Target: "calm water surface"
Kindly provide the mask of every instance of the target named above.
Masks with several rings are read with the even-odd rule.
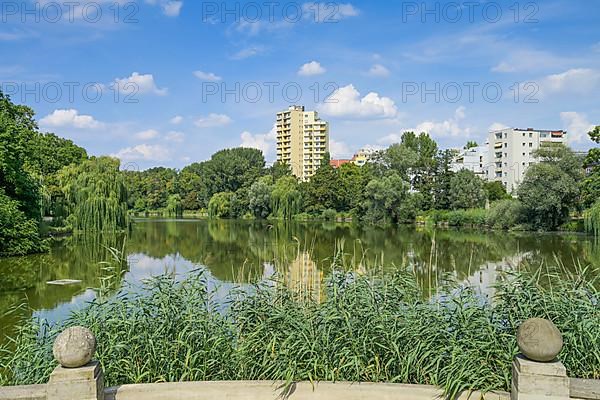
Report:
[[[107,247],[122,248],[124,237],[71,237],[56,242],[48,254],[6,259],[0,259],[0,333],[2,337],[13,332],[18,321],[33,314],[54,321],[66,318],[71,310],[81,307],[97,295],[99,288],[108,286],[116,292],[126,280],[135,284],[146,278],[168,272],[183,275],[193,270],[204,268],[209,275],[211,284],[225,290],[232,285],[271,276],[276,272],[294,286],[311,289],[318,288],[322,278],[329,270],[336,254],[336,260],[347,268],[362,272],[405,266],[415,271],[425,294],[432,294],[439,283],[450,276],[459,281],[478,285],[488,291],[500,271],[519,268],[533,269],[556,265],[558,259],[566,269],[574,270],[577,265],[600,267],[600,247],[590,236],[576,235],[437,230],[425,228],[401,227],[387,229],[365,228],[329,223],[277,223],[244,221],[169,220],[147,219],[137,220],[126,242],[125,251],[127,263],[121,279],[108,278],[116,275],[101,262],[112,260]],[[47,282],[61,279],[81,280],[81,284],[62,286],[49,285]]]

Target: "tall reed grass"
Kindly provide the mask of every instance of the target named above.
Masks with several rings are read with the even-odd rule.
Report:
[[[335,271],[326,279],[321,301],[308,300],[281,284],[261,283],[235,289],[224,299],[207,290],[206,277],[201,271],[179,280],[171,276],[158,277],[145,282],[142,290],[125,290],[108,300],[96,300],[83,310],[75,313],[63,324],[52,326],[34,319],[25,324],[11,346],[0,352],[0,385],[45,383],[55,364],[51,351],[53,339],[65,326],[84,325],[93,330],[98,340],[97,358],[102,364],[108,385],[174,381],[209,380],[358,381],[431,384],[443,387],[449,397],[465,390],[509,390],[511,361],[517,351],[515,332],[521,321],[534,316],[552,319],[564,335],[565,346],[560,356],[572,377],[600,378],[600,312],[594,272],[585,270],[567,277],[547,271],[537,274],[512,273],[502,276],[494,288],[495,296],[488,300],[476,289],[449,282],[434,298],[424,298],[413,273],[400,270],[392,274],[372,276]]]

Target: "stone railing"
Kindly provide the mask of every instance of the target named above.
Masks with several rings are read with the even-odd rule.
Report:
[[[46,385],[0,387],[0,400],[199,400],[240,399],[261,400],[265,399],[322,400],[336,399],[353,400],[365,399],[390,400],[430,400],[443,398],[443,391],[432,386],[377,383],[340,383],[322,382],[318,383],[302,382],[295,383],[283,390],[284,384],[280,382],[250,381],[220,382],[191,382],[127,385],[105,388],[102,370],[98,362],[92,361],[96,346],[96,338],[87,328],[75,327],[68,329],[59,335],[54,343],[53,354],[60,365],[52,373]],[[521,353],[513,360],[511,393],[494,392],[482,394],[478,392],[464,393],[458,400],[478,400],[482,398],[490,400],[566,400],[573,398],[600,400],[600,381],[575,379],[569,379],[563,364],[556,358],[563,346],[562,336],[553,323],[542,319],[531,319],[522,324],[518,331],[517,340]]]

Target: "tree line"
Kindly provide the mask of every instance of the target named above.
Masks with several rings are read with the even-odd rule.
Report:
[[[107,157],[88,157],[86,150],[51,133],[40,132],[29,107],[15,104],[0,92],[0,256],[21,255],[44,250],[44,236],[48,228],[51,233],[125,230],[129,224],[129,214],[156,212],[171,216],[180,216],[187,211],[215,218],[266,218],[290,220],[350,218],[358,223],[383,225],[418,222],[455,225],[477,225],[505,229],[553,230],[565,225],[573,215],[584,217],[586,229],[599,234],[600,225],[600,148],[591,149],[584,161],[565,146],[544,147],[538,151],[539,163],[529,168],[515,198],[507,194],[501,182],[487,182],[469,170],[453,172],[451,166],[456,151],[439,149],[437,143],[426,133],[404,132],[400,142],[376,153],[371,161],[361,167],[348,163],[336,169],[330,166],[328,155],[309,182],[301,182],[293,176],[288,165],[277,163],[267,167],[262,151],[248,148],[225,149],[216,153],[208,160],[191,164],[180,170],[160,167],[141,171],[120,171],[120,161]],[[588,135],[596,142],[600,142],[599,126]],[[476,146],[473,141],[465,147]]]
[[[130,190],[129,208],[141,213],[161,210],[173,216],[173,210],[197,211],[215,218],[333,219],[337,217],[350,218],[361,223],[385,225],[419,221],[457,225],[478,225],[502,229],[555,230],[569,222],[571,216],[586,216],[587,225],[598,231],[597,201],[600,197],[600,150],[594,147],[584,160],[565,145],[546,145],[537,151],[538,163],[530,167],[516,193],[508,194],[501,182],[487,182],[469,170],[452,171],[451,164],[457,152],[450,150],[441,150],[433,139],[426,133],[405,132],[400,142],[375,154],[372,160],[363,167],[347,164],[333,169],[327,156],[311,180],[303,183],[293,177],[288,166],[277,163],[267,168],[260,150],[244,148],[227,149],[215,153],[210,160],[190,165],[180,171],[164,168],[125,172]],[[592,140],[599,141],[597,129],[589,134]],[[466,147],[476,146],[475,142],[469,142]]]

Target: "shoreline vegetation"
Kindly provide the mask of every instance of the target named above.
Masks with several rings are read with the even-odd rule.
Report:
[[[0,91],[0,257],[15,256],[48,251],[45,233],[61,236],[72,232],[97,233],[127,232],[131,213],[152,213],[162,209],[167,216],[176,218],[191,213],[221,219],[328,220],[352,220],[355,224],[388,226],[409,223],[432,223],[437,225],[486,227],[490,229],[545,231],[581,229],[579,221],[583,217],[583,229],[597,237],[600,233],[600,148],[592,148],[584,159],[563,145],[543,147],[537,151],[538,163],[529,167],[516,193],[507,194],[501,182],[487,182],[469,170],[452,171],[452,163],[457,150],[442,150],[427,133],[404,132],[399,142],[379,151],[363,166],[348,164],[333,169],[328,154],[314,176],[305,183],[292,176],[289,165],[277,163],[267,167],[262,151],[250,148],[235,148],[218,151],[208,160],[191,164],[180,170],[160,167],[140,171],[122,170],[120,160],[108,157],[89,157],[86,150],[51,133],[40,133],[31,108],[13,103]],[[600,142],[600,125],[588,134],[593,141]]]
[[[52,355],[52,343],[58,333],[68,326],[83,325],[90,328],[98,339],[97,359],[101,362],[109,386],[122,384],[206,380],[256,380],[384,382],[430,384],[442,387],[449,398],[464,390],[509,390],[511,360],[518,351],[515,336],[519,324],[533,316],[548,318],[555,323],[564,336],[565,345],[560,357],[571,377],[600,379],[600,350],[596,344],[600,331],[599,291],[596,270],[583,269],[565,276],[565,271],[541,268],[536,272],[505,272],[493,287],[491,298],[474,288],[450,280],[431,298],[424,298],[413,274],[401,268],[389,273],[369,275],[335,269],[320,286],[297,288],[277,279],[234,288],[225,296],[209,290],[205,274],[199,270],[184,278],[168,275],[152,278],[140,288],[124,288],[116,296],[100,297],[62,323],[53,325],[33,318],[28,319],[10,344],[0,350],[0,385],[34,384],[45,382],[55,365]]]

